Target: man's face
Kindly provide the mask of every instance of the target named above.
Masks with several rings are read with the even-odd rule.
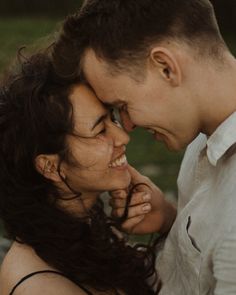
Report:
[[[88,50],[85,54],[83,61],[83,71],[86,79],[95,92],[98,97],[103,103],[115,106],[119,109],[122,122],[124,127],[127,131],[131,131],[137,126],[143,127],[152,132],[155,140],[164,142],[170,150],[179,150],[189,144],[198,133],[193,107],[190,102],[186,99],[186,92],[181,87],[172,87],[165,80],[161,78],[156,69],[148,66],[144,69],[145,73],[145,79],[141,82],[136,82],[129,74],[125,73],[114,75],[109,74],[109,65],[103,60],[98,58],[92,50]]]

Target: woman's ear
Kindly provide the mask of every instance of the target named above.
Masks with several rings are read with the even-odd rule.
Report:
[[[61,177],[63,177],[64,179],[65,176],[61,170],[59,175],[58,169],[60,169],[59,165],[60,161],[59,156],[57,155],[51,155],[41,154],[37,156],[35,160],[35,166],[37,171],[46,178],[51,180],[55,182],[60,182],[62,181]]]
[[[152,66],[154,66],[158,71],[162,77],[174,87],[179,86],[182,80],[182,74],[180,66],[178,60],[175,55],[174,52],[172,52],[166,48],[160,47],[154,47],[150,53],[150,58]]]

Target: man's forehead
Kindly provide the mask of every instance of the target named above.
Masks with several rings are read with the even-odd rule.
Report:
[[[118,107],[125,103],[119,96],[119,92],[116,88],[114,84],[115,80],[109,75],[108,70],[109,65],[95,54],[95,53],[92,49],[88,49],[85,53],[83,60],[82,67],[82,78],[86,83],[95,93],[101,102],[108,106],[116,106]]]
[[[106,77],[105,72],[103,68],[102,62],[101,62],[96,58],[95,53],[91,50],[87,50],[85,53],[83,58],[81,62],[81,78],[85,83],[89,84],[92,89],[97,92],[102,92],[103,89],[106,83],[104,81]]]
[[[89,49],[88,48],[85,52],[81,61],[82,72],[84,73],[85,77],[89,78],[90,77],[92,73],[96,75],[105,74],[106,72],[106,67],[107,69],[106,63],[102,58],[98,57],[94,51],[95,50]]]
[[[101,102],[107,107],[116,106],[114,107],[119,107],[123,105],[124,103],[125,102],[120,99],[115,97],[111,94],[112,95],[107,94],[105,92],[101,93],[96,93],[96,95]]]
[[[96,91],[86,78],[85,76],[82,76],[82,83],[92,91],[96,96],[103,104],[106,107],[116,106],[117,107],[121,106],[121,105],[125,102],[117,98],[115,98],[113,94],[109,95],[105,94],[105,92],[102,92]],[[105,89],[103,88],[102,88],[103,90]]]

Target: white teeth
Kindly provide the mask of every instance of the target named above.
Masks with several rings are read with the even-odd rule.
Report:
[[[116,168],[114,167],[119,167],[124,165],[127,164],[127,159],[125,155],[122,155],[121,157],[115,160],[109,164],[109,167]]]

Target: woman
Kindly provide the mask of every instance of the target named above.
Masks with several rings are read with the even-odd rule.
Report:
[[[125,147],[129,140],[128,135],[120,128],[111,111],[107,109],[98,101],[93,92],[79,81],[67,83],[58,79],[54,73],[52,64],[47,54],[41,53],[24,60],[21,64],[18,74],[12,74],[1,86],[0,103],[0,216],[3,220],[8,234],[14,242],[3,263],[0,275],[0,295],[57,294],[75,295],[90,294],[157,294],[153,291],[151,282],[154,274],[154,255],[151,248],[141,248],[128,246],[117,232],[114,221],[106,216],[100,196],[102,192],[129,187],[130,181],[125,154]]]

